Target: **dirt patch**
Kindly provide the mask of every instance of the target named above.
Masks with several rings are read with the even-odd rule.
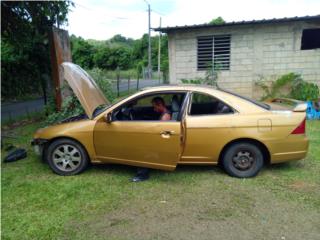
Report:
[[[273,193],[266,190],[244,184],[239,181],[232,185],[236,181],[217,183],[208,181],[200,182],[198,186],[191,186],[187,188],[179,189],[164,185],[153,188],[150,192],[141,193],[141,197],[130,203],[124,203],[121,209],[102,214],[98,217],[82,223],[74,222],[67,226],[67,229],[75,229],[76,238],[115,239],[215,239],[320,239],[320,230],[319,226],[320,212],[302,208],[296,203],[277,199]]]
[[[292,183],[289,186],[290,189],[295,190],[306,192],[308,192],[315,191],[317,187],[315,184],[313,184],[301,181],[296,181]]]

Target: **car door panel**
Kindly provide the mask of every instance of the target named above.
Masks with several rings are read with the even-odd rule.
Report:
[[[174,121],[115,121],[107,124],[105,121],[98,121],[94,130],[94,141],[97,158],[98,159],[103,162],[110,162],[121,163],[139,166],[169,170],[174,170],[181,154],[180,137],[181,129],[180,122]]]
[[[186,141],[184,150],[183,155],[181,159],[182,162],[194,162],[213,163],[217,163],[221,151],[225,144],[229,142],[233,135],[232,130],[232,123],[235,118],[235,114],[227,114],[223,115],[218,115],[196,116],[186,116]]]

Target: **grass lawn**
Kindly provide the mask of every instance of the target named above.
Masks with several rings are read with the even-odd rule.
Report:
[[[266,167],[258,176],[252,179],[238,179],[229,177],[217,167],[178,167],[175,172],[152,171],[150,181],[134,184],[129,181],[135,172],[134,168],[114,165],[94,166],[78,176],[64,177],[53,174],[47,165],[40,162],[33,152],[29,144],[33,133],[42,123],[34,123],[9,131],[18,138],[6,141],[28,149],[28,158],[12,163],[2,163],[1,173],[2,187],[2,216],[1,220],[2,228],[1,235],[3,239],[282,239],[320,239],[320,121],[309,121],[306,126],[311,143],[309,154],[304,160]],[[6,154],[2,149],[2,158]]]

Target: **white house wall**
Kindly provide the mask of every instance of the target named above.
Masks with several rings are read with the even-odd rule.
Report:
[[[226,34],[231,34],[230,70],[220,72],[218,80],[219,86],[248,96],[255,97],[261,95],[254,83],[257,80],[262,79],[266,81],[270,81],[283,74],[291,72],[300,73],[306,81],[316,82],[320,86],[320,49],[308,50],[300,50],[302,31],[305,28],[309,28],[320,27],[320,23],[292,22],[286,23],[224,27],[208,29],[186,30],[178,30],[168,34],[169,42],[169,72],[170,83],[178,83],[183,79],[190,79],[203,78],[205,75],[205,71],[197,71],[197,37],[200,36]]]

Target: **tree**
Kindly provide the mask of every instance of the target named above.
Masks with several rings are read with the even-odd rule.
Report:
[[[75,63],[85,68],[86,68],[90,69],[94,67],[94,54],[96,53],[96,49],[90,44],[82,38],[71,35],[70,39],[71,45],[71,51],[74,64]]]
[[[102,69],[109,69],[109,58],[111,54],[111,51],[109,47],[105,46],[97,50],[97,52],[95,54],[93,59],[94,63],[95,66]]]
[[[14,98],[25,95],[42,92],[39,90],[42,89],[43,94],[46,95],[47,82],[46,79],[50,79],[51,75],[51,71],[49,41],[49,32],[54,25],[61,25],[67,23],[67,15],[69,8],[72,4],[71,1],[1,1],[1,8],[2,19],[1,24],[1,50],[4,52],[10,52],[10,56],[6,55],[2,60],[1,68],[2,76],[2,87],[1,92],[4,99]]]
[[[226,23],[224,19],[223,18],[219,16],[219,17],[212,19],[209,23],[209,24],[216,25],[220,25]]]
[[[85,40],[79,37],[71,36],[72,56],[73,61],[81,66],[89,69],[94,68],[99,68],[107,70],[114,70],[118,67],[123,70],[131,68],[136,69],[139,64],[139,70],[147,66],[148,58],[147,54],[148,46],[148,35],[144,34],[142,38],[134,40],[129,38],[126,38],[118,34],[109,39],[101,41],[95,40]],[[164,73],[165,78],[167,76],[168,68],[168,40],[166,35],[163,35],[161,41],[161,69]],[[157,35],[151,38],[152,50],[152,64],[155,71],[157,69],[158,61],[158,43],[159,39]]]

